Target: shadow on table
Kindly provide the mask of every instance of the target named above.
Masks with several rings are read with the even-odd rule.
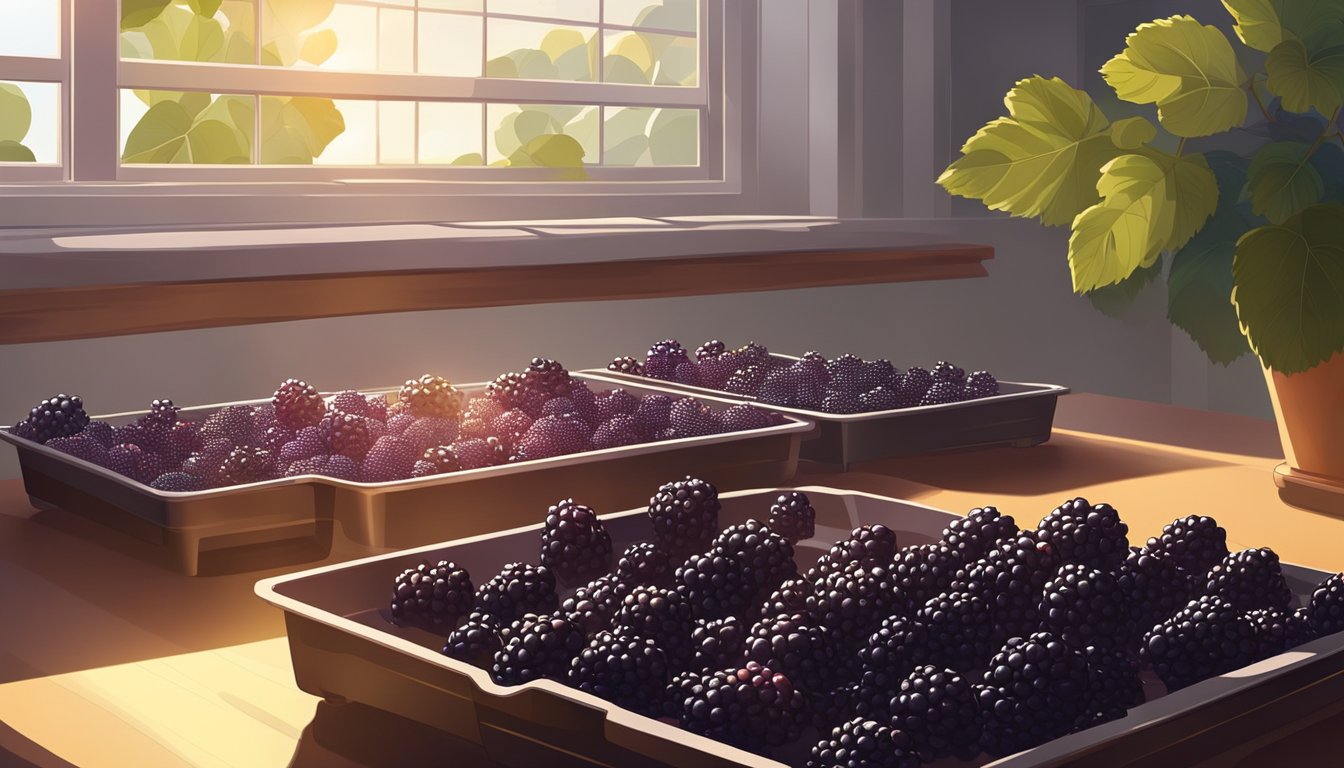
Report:
[[[0,720],[0,766],[7,768],[76,768],[72,764],[46,750]]]
[[[1055,422],[1056,427],[1213,452],[1229,452],[1260,458],[1282,458],[1283,450],[1276,424],[1273,420],[1083,393],[1075,393],[1059,399]]]
[[[438,730],[384,711],[356,703],[336,705],[323,701],[318,704],[314,718],[304,730],[289,768],[439,768],[450,765],[454,768],[499,768],[501,764],[491,761],[481,746],[455,737]]]

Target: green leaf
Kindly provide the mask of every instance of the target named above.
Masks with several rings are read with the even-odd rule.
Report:
[[[138,28],[157,18],[164,9],[170,4],[170,0],[121,0],[121,9],[120,27],[123,31]]]
[[[36,162],[36,158],[32,150],[17,141],[9,140],[0,140],[0,162]]]
[[[556,134],[547,134],[533,139],[509,156],[509,166],[514,167],[539,167],[557,169],[563,172],[556,174],[557,180],[582,180],[587,177],[583,167],[584,152],[581,145],[572,137]]]
[[[1128,278],[1116,284],[1102,287],[1086,294],[1086,298],[1092,306],[1106,316],[1119,319],[1128,316],[1148,287],[1153,284],[1162,272],[1160,257],[1149,265],[1138,269]]]
[[[649,78],[645,71],[635,62],[628,58],[618,55],[607,55],[604,60],[604,67],[603,76],[605,82],[640,84],[649,84]]]
[[[483,156],[479,153],[468,153],[458,157],[451,162],[451,165],[458,166],[481,166],[485,164]]]
[[[222,0],[189,0],[189,5],[193,12],[202,17],[211,18],[216,14],[222,4]]]
[[[1139,116],[1118,120],[1111,125],[1111,137],[1114,144],[1117,148],[1125,150],[1135,150],[1145,145],[1156,137],[1156,127],[1148,120]]]
[[[1250,231],[1237,242],[1233,266],[1233,299],[1239,320],[1254,350],[1268,369],[1287,374],[1306,371],[1344,349],[1344,204],[1329,203],[1312,206],[1281,225],[1269,225]]]
[[[1314,31],[1333,21],[1344,20],[1344,4],[1338,0],[1223,0],[1224,5],[1237,22],[1235,30],[1242,41],[1252,48],[1268,54],[1286,40],[1303,40]]]
[[[344,117],[331,99],[312,97],[285,97],[263,96],[261,102],[261,127],[262,131],[261,160],[262,164],[311,164],[345,128]]]
[[[1170,133],[1183,137],[1199,137],[1223,132],[1244,122],[1248,106],[1248,97],[1242,86],[1245,76],[1225,35],[1215,27],[1202,25],[1190,16],[1175,16],[1139,26],[1128,36],[1126,49],[1104,65],[1100,72],[1121,99],[1137,103],[1156,103],[1159,120]]]
[[[533,49],[518,49],[504,56],[486,61],[485,77],[532,79],[550,80],[557,79],[558,71],[549,56],[544,51]]]
[[[1247,185],[1251,198],[1253,211],[1276,224],[1280,224],[1321,199],[1324,191],[1324,182],[1316,169],[1309,161],[1311,146],[1300,142],[1277,142],[1265,146],[1257,152],[1250,166]]]
[[[698,112],[692,110],[660,109],[649,130],[649,153],[654,165],[663,166],[695,166],[699,159],[698,137],[699,133],[699,121]]]
[[[266,26],[276,30],[281,35],[296,35],[320,24],[329,17],[335,7],[335,0],[264,0],[265,8],[268,15],[265,19]]]
[[[1306,41],[1286,40],[1273,49],[1266,61],[1269,90],[1280,97],[1284,107],[1293,112],[1304,112],[1313,108],[1325,115],[1331,115],[1344,104],[1344,23],[1332,22]]]
[[[204,120],[196,123],[186,135],[190,158],[183,161],[200,164],[246,164],[250,162],[250,147],[241,140],[237,130],[234,126],[218,120]]]
[[[1071,88],[1061,80],[1036,77],[1020,80],[1004,99],[1010,116],[993,120],[970,138],[962,149],[963,156],[951,164],[937,180],[951,194],[981,200],[990,210],[1002,210],[1020,217],[1040,217],[1044,224],[1054,226],[1070,224],[1080,212],[1097,202],[1096,182],[1102,166],[1120,154],[1108,133],[1109,122],[1085,92]]]
[[[320,65],[331,57],[336,51],[338,44],[336,32],[331,29],[324,29],[306,36],[303,42],[300,55],[300,59],[315,65]]]
[[[191,129],[192,119],[177,101],[165,100],[152,105],[128,135],[121,160],[127,163],[171,163],[185,140],[185,135]]]
[[[0,141],[20,142],[26,137],[31,126],[31,107],[26,95],[18,86],[11,83],[0,82]]]

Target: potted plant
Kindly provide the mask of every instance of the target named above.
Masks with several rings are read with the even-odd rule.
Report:
[[[937,181],[947,191],[1019,217],[1037,218],[1047,226],[1071,226],[1068,259],[1074,291],[1082,294],[1151,278],[1168,255],[1169,316],[1217,362],[1230,362],[1249,344],[1264,368],[1289,467],[1344,488],[1344,136],[1338,123],[1344,98],[1344,0],[1222,0],[1235,21],[1241,50],[1221,31],[1182,14],[1141,25],[1100,72],[1129,114],[1112,122],[1088,94],[1056,78],[1032,77],[1019,81],[1006,97],[1008,114],[981,127]],[[1156,123],[1137,111],[1155,109]]]

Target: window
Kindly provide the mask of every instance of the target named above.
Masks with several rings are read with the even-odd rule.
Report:
[[[120,0],[0,0],[8,14],[0,30],[0,180],[145,181],[300,181],[397,179],[476,181],[663,181],[723,179],[723,0]]]

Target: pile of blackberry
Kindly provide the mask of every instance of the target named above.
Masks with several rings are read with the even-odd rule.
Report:
[[[817,352],[809,352],[798,360],[770,355],[766,348],[753,342],[739,349],[729,349],[724,342],[711,339],[698,347],[693,357],[673,338],[653,344],[642,362],[632,357],[617,357],[608,366],[609,370],[749,396],[771,404],[837,414],[864,413],[977,399],[999,394],[999,382],[987,371],[967,372],[951,363],[939,361],[931,372],[915,366],[903,373],[885,359],[865,360],[848,353],[829,359]]]

